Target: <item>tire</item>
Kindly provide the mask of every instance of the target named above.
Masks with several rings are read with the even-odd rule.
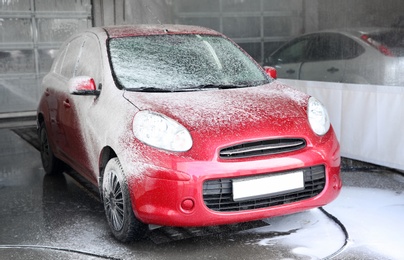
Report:
[[[147,230],[147,225],[138,220],[135,216],[133,211],[128,187],[123,170],[118,158],[115,157],[109,160],[105,168],[102,184],[102,194],[105,212],[108,224],[115,238],[122,242],[128,242],[134,240],[139,240],[143,238]]]
[[[63,166],[62,168],[63,163],[57,158],[55,157],[50,145],[47,132],[44,121],[40,125],[39,133],[40,145],[40,151],[42,164],[46,174],[60,174],[63,170]]]

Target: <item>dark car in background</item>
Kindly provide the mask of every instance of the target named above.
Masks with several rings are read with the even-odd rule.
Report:
[[[362,29],[348,29],[330,30],[306,34],[293,39],[282,46],[270,55],[265,61],[264,66],[275,66],[279,78],[348,83],[369,84],[399,86],[404,85],[404,77],[402,76],[404,67],[404,28],[364,28]]]

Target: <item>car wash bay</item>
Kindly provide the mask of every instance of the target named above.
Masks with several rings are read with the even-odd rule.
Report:
[[[125,244],[118,243],[109,232],[102,204],[91,186],[81,180],[71,171],[58,176],[45,175],[42,168],[35,130],[32,122],[23,121],[33,119],[41,90],[41,78],[49,71],[52,60],[62,41],[74,32],[92,26],[128,23],[176,23],[200,25],[215,29],[228,35],[239,44],[261,64],[266,56],[287,40],[302,33],[337,27],[364,26],[390,26],[403,11],[401,2],[396,0],[379,1],[371,0],[353,2],[328,0],[316,1],[292,0],[275,1],[263,0],[246,1],[234,0],[203,1],[197,0],[153,0],[123,1],[90,0],[74,1],[44,0],[16,1],[2,0],[0,11],[0,125],[4,118],[13,122],[12,126],[3,126],[0,130],[0,259],[321,259],[325,258],[342,259],[403,259],[402,243],[404,206],[404,178],[402,173],[387,168],[365,164],[344,164],[342,172],[344,186],[338,199],[325,207],[297,214],[248,223],[217,227],[188,229],[152,226],[146,238],[142,241]],[[321,96],[324,92],[324,85],[317,87],[321,83],[303,82],[302,90]],[[363,131],[358,128],[354,131],[361,137]],[[335,115],[337,108],[330,108]],[[363,159],[358,156],[352,158]]]
[[[404,213],[404,176],[390,169],[364,164],[344,164],[342,175],[345,185],[338,199],[325,207],[296,214],[253,222],[219,227],[199,228],[150,227],[150,231],[144,240],[127,244],[118,243],[109,232],[105,218],[102,204],[93,188],[70,171],[58,176],[45,175],[41,165],[40,155],[34,127],[0,129],[0,143],[2,148],[0,155],[0,259],[140,259],[278,259],[282,258],[297,259],[319,259],[331,257],[335,259],[357,258],[376,259],[399,259],[403,257],[399,238],[404,230],[404,225],[400,219]]]

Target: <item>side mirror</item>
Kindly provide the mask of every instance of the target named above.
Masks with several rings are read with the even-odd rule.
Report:
[[[86,76],[79,76],[71,79],[68,81],[69,92],[74,95],[99,95],[100,92],[101,91],[97,90],[95,82],[93,78]]]
[[[268,66],[264,66],[264,69],[265,71],[271,78],[276,79],[277,79],[277,72],[275,68],[273,67]]]

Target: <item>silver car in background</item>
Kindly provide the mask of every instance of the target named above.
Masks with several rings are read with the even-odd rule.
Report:
[[[265,61],[264,66],[272,66],[276,68],[279,78],[348,83],[371,84],[397,86],[404,86],[404,28],[365,28],[363,29],[330,30],[306,34],[293,39],[282,46],[270,55]]]

